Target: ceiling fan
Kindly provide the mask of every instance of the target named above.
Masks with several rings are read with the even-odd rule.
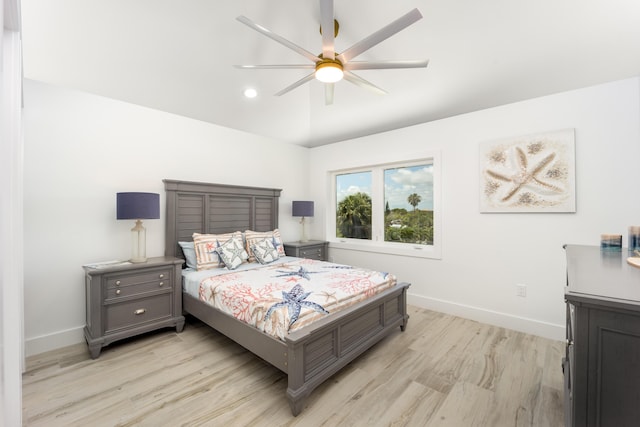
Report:
[[[309,60],[309,64],[246,65],[235,66],[244,69],[310,69],[314,71],[275,94],[277,97],[285,94],[315,78],[325,84],[325,104],[332,104],[334,97],[334,84],[342,79],[346,80],[356,85],[380,94],[386,94],[384,90],[353,73],[354,70],[411,68],[425,68],[428,64],[428,60],[376,61],[352,61],[358,56],[369,49],[418,21],[422,16],[418,9],[414,9],[340,53],[335,52],[335,38],[338,32],[339,24],[334,18],[334,5],[333,0],[320,0],[320,26],[322,38],[322,52],[319,56],[307,50],[243,16],[236,17],[238,21],[298,53]],[[331,27],[335,31],[322,31]]]

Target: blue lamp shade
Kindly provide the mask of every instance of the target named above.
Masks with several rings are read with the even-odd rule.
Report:
[[[117,220],[123,220],[132,219],[136,220],[141,219],[160,219],[160,211],[159,194],[155,193],[133,192],[122,192],[117,194]]]
[[[292,201],[292,216],[297,217],[314,217],[314,201]]]

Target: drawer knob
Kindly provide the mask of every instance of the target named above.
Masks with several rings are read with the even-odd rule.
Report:
[[[121,294],[121,290],[119,289],[116,290],[116,295],[120,295]]]
[[[159,285],[161,288],[164,284],[165,283],[161,281],[160,283],[159,281]]]
[[[119,286],[121,283],[120,279],[119,281],[118,279],[115,283],[116,286]]]
[[[160,274],[159,277],[160,279],[164,278],[164,274]]]
[[[142,308],[143,309],[138,309],[134,311],[134,314],[137,315],[141,315],[145,313],[146,311],[146,309]]]

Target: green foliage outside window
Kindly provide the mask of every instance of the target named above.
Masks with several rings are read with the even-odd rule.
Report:
[[[415,209],[410,212],[402,208],[397,208],[385,212],[385,241],[409,243],[429,245],[433,245],[433,210],[419,210]]]
[[[371,197],[365,193],[359,192],[348,196],[338,204],[337,213],[337,237],[353,238],[360,239],[371,239],[371,230],[372,206]]]

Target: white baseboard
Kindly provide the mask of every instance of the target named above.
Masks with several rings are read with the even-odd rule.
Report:
[[[441,312],[489,324],[519,331],[555,340],[565,341],[565,325],[558,325],[527,318],[516,316],[452,302],[408,293],[408,303],[415,306]],[[25,350],[27,357],[67,346],[84,342],[83,326],[47,335],[26,339]]]
[[[25,352],[27,357],[64,347],[84,342],[84,337],[83,326],[66,330],[46,335],[26,339],[25,346]]]
[[[565,325],[553,324],[537,320],[489,310],[438,299],[425,297],[420,295],[408,293],[408,304],[435,311],[442,312],[484,323],[518,331],[554,340],[564,341],[566,337],[565,334]]]

